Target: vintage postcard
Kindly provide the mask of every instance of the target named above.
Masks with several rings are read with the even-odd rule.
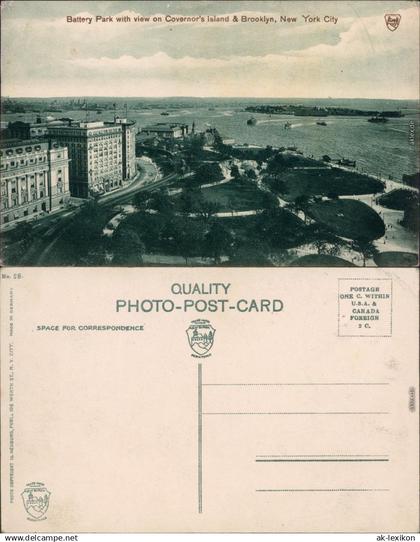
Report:
[[[419,75],[419,3],[401,1],[369,2],[65,2],[3,1],[2,6],[2,101],[1,192],[2,262],[9,266],[305,266],[411,267],[417,265],[419,218],[418,103]]]
[[[54,278],[49,268],[11,269],[2,282],[3,311],[2,372],[2,515],[4,531],[159,532],[410,532],[418,530],[418,306],[417,271],[412,269],[386,270],[312,269],[310,280],[307,270],[210,269],[197,271],[190,269],[110,269],[101,274],[97,269],[61,269]],[[71,284],[78,287],[72,295],[66,294]]]
[[[305,532],[416,532],[419,528],[419,355],[418,252],[419,220],[419,4],[411,1],[308,2],[304,1],[17,1],[1,1],[2,81],[0,163],[1,195],[1,527],[3,532]]]

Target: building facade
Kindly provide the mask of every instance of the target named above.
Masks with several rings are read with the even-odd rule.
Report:
[[[189,126],[186,124],[179,124],[157,123],[157,124],[144,127],[141,131],[141,134],[148,136],[154,136],[165,139],[173,139],[182,138],[189,134]]]
[[[122,168],[123,180],[126,181],[135,177],[137,171],[136,162],[136,122],[123,118],[116,117],[114,123],[106,122],[105,125],[121,125],[122,129]]]
[[[16,121],[14,122],[10,122],[7,129],[8,137],[17,139],[26,140],[33,138],[41,138],[46,136],[48,131],[48,125],[46,122],[32,123],[20,121]]]
[[[0,146],[0,170],[1,194],[0,221],[2,225],[15,222],[26,217],[31,218],[56,210],[66,205],[70,196],[69,187],[69,161],[67,149],[54,142],[34,140],[21,141],[13,140],[4,140]]]
[[[67,147],[71,161],[69,170],[71,196],[81,198],[98,195],[115,189],[121,186],[123,181],[123,129],[121,124],[101,122],[80,122],[48,126],[48,137]]]
[[[48,126],[52,123],[61,124],[64,119],[57,120],[52,117],[48,117],[43,120],[40,116],[37,115],[36,122],[29,122],[21,121],[9,122],[7,128],[7,137],[25,140],[36,138],[46,138],[48,134]]]

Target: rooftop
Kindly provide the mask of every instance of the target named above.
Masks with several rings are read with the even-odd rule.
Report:
[[[49,122],[47,126],[53,126],[58,125],[64,128],[71,128],[94,129],[109,128],[114,127],[118,127],[122,125],[135,125],[137,121],[133,121],[126,119],[118,119],[118,118],[113,121],[73,121],[67,122],[57,121]]]
[[[184,128],[188,126],[187,124],[175,123],[176,124],[160,123],[155,123],[157,124],[150,125],[142,128],[142,130],[147,131],[173,131],[180,128]]]
[[[13,148],[26,146],[33,145],[48,145],[48,143],[44,140],[35,139],[31,139],[23,140],[15,138],[11,138],[7,139],[2,139],[0,142],[0,148],[4,149],[7,148]]]
[[[109,124],[121,124],[132,125],[136,124],[136,121],[130,120],[127,118],[125,118],[115,117],[114,122],[110,121],[107,121],[104,123]]]

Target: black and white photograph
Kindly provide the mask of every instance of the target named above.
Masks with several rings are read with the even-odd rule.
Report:
[[[259,2],[25,1],[2,1],[1,195],[2,263],[8,266],[59,266],[388,267],[418,266],[419,190],[418,130],[419,124],[418,3],[410,1],[310,2]]]

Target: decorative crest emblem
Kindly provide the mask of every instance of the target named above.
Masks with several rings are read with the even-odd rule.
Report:
[[[35,482],[27,484],[25,488],[21,494],[26,512],[30,515],[29,519],[33,521],[37,521],[45,519],[45,513],[47,512],[49,505],[50,493],[44,485],[43,483]]]
[[[398,27],[400,23],[401,19],[401,15],[399,14],[385,14],[384,16],[386,25],[389,30],[391,31],[395,31]]]
[[[197,319],[192,321],[189,327],[186,331],[190,347],[197,356],[195,357],[206,357],[210,355],[208,353],[212,347],[214,342],[215,329],[211,325],[208,320],[202,319]]]

